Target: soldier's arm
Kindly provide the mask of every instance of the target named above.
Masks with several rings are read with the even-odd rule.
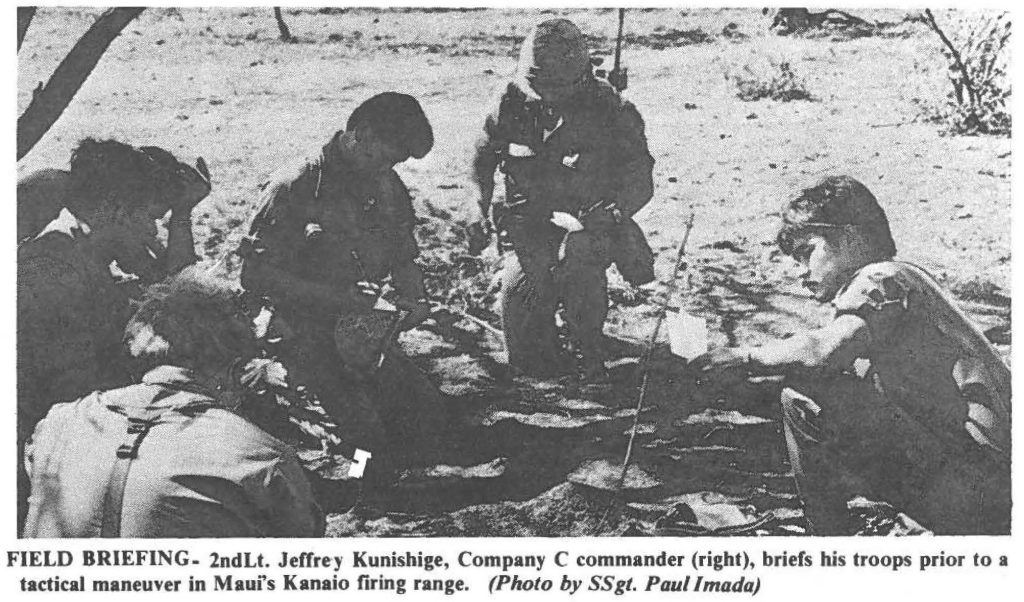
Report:
[[[394,268],[392,274],[392,283],[396,291],[401,298],[411,301],[418,301],[426,298],[426,291],[424,281],[424,275],[422,269],[417,264],[410,260],[399,265]]]
[[[297,307],[303,307],[312,312],[325,311],[332,312],[342,307],[372,306],[372,300],[368,301],[353,285],[334,282],[315,282],[297,275],[295,271],[298,249],[306,243],[301,221],[287,214],[290,189],[287,183],[278,182],[269,186],[262,197],[261,208],[254,220],[245,247],[241,252],[244,259],[240,282],[244,288],[274,301]]]
[[[429,317],[431,308],[427,297],[423,271],[415,261],[419,254],[418,242],[415,237],[415,212],[413,208],[411,196],[401,180],[395,177],[397,200],[401,208],[399,222],[395,230],[395,240],[393,245],[391,282],[399,297],[396,304],[401,308],[409,312],[400,326],[404,329],[411,328],[419,324]]]
[[[270,472],[269,476],[263,481],[266,485],[268,523],[265,525],[266,535],[273,537],[322,537],[325,529],[325,515],[317,500],[297,458],[291,452],[283,456]]]
[[[209,195],[211,189],[211,185],[204,161],[200,158],[196,168],[182,164],[178,173],[180,187],[176,188],[177,194],[168,200],[168,204],[171,209],[171,216],[167,224],[168,232],[167,249],[158,246],[151,251],[156,258],[155,269],[158,278],[177,273],[183,268],[196,262],[199,258],[195,251],[195,243],[192,228],[192,211],[197,204]]]
[[[615,187],[613,197],[619,210],[631,217],[647,204],[653,196],[653,170],[654,160],[649,151],[645,131],[645,123],[637,110],[631,103],[625,102],[619,111],[614,126],[615,140],[617,144],[617,153]]]
[[[62,367],[59,376],[47,385],[50,391],[69,397],[85,393],[100,379],[97,361],[105,353],[101,347],[104,333],[96,331],[96,316],[110,308],[85,307],[81,300],[90,298],[89,292],[94,285],[87,276],[70,263],[56,258],[43,256],[18,262],[18,316],[19,358],[28,365],[43,364]],[[54,345],[54,336],[60,341]]]
[[[125,242],[119,250],[116,260],[121,270],[137,276],[141,284],[146,285],[159,281],[198,261],[199,257],[195,252],[191,218],[179,218],[173,213],[167,224],[168,236],[166,249],[156,237],[155,232],[139,231],[135,233],[135,239]]]
[[[762,346],[750,348],[748,353],[749,361],[748,370],[755,374],[784,374],[790,370],[810,369],[843,370],[849,368],[857,357],[863,357],[871,344],[871,334],[866,320],[850,313],[839,316],[828,326],[800,334]]]
[[[168,224],[168,243],[164,259],[164,268],[167,275],[174,274],[199,260],[199,256],[195,252],[195,245],[192,227],[192,222],[190,212],[179,216],[177,211],[173,211]]]
[[[789,338],[778,340],[754,347],[718,348],[693,360],[691,366],[709,372],[737,369],[746,373],[758,375],[784,375],[807,370],[825,370],[836,371],[848,369],[856,358],[865,356],[872,342],[871,333],[866,321],[857,315],[842,314],[826,327],[797,334]]]
[[[498,112],[500,105],[500,98],[485,118],[484,125],[475,143],[472,170],[472,178],[477,191],[477,201],[480,211],[480,219],[484,220],[488,218],[495,186],[494,181],[494,175],[500,161],[500,152],[504,142],[498,134]]]

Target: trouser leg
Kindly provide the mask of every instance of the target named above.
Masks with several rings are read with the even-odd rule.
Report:
[[[288,372],[288,382],[291,387],[304,386],[313,394],[330,417],[338,426],[338,435],[344,442],[369,451],[377,458],[386,441],[378,410],[377,394],[372,379],[365,382],[353,381],[341,368],[341,361],[334,347],[333,328],[324,325],[322,329],[291,324],[293,333],[290,341],[286,341],[281,351],[281,359]]]
[[[555,321],[555,316],[558,300],[552,276],[547,270],[534,270],[532,274],[524,270],[517,252],[517,257],[510,257],[502,276],[501,303],[502,322],[509,364],[530,375],[543,377],[558,374],[563,367],[561,348]]]
[[[427,465],[436,463],[446,442],[446,411],[443,395],[429,378],[407,357],[393,349],[375,376],[376,384],[380,393],[380,406],[381,421],[388,438],[388,446],[394,448],[395,455],[401,458],[403,464]]]
[[[866,380],[839,377],[833,381],[794,384],[794,388],[813,393],[813,401],[788,388],[783,392],[782,405],[787,446],[809,522],[818,534],[839,534],[846,519],[845,502],[855,495],[862,495],[873,500],[887,502],[934,532],[942,534],[968,534],[1007,533],[1009,522],[1009,471],[964,441],[951,441],[935,432],[878,393]]]
[[[604,370],[603,327],[608,311],[607,284],[606,269],[604,265],[596,265],[591,262],[578,262],[567,265],[561,288],[566,320],[569,327],[570,336],[576,341],[583,361],[584,372],[589,376],[600,376]]]
[[[584,231],[568,235],[566,242],[566,252],[564,261],[556,270],[559,292],[565,308],[565,317],[569,326],[570,336],[578,343],[585,373],[589,376],[598,376],[604,372],[603,326],[608,313],[607,280],[607,269],[611,260],[612,233],[617,226],[608,220],[589,220]]]
[[[655,279],[654,266],[654,254],[641,229],[632,218],[625,218],[613,230],[613,242],[611,247],[612,261],[616,266],[623,279],[636,286],[651,282]]]
[[[815,401],[788,387],[782,391],[781,400],[784,431],[789,459],[810,532],[815,535],[849,535],[849,521],[846,503],[854,494],[856,487],[840,460],[843,454],[828,431],[826,418]]]

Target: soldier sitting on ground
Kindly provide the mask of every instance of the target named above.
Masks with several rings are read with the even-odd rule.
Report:
[[[784,225],[777,240],[782,250],[804,266],[803,283],[820,302],[832,304],[836,316],[829,326],[758,347],[717,348],[694,362],[711,373],[780,374],[788,377],[782,398],[786,442],[808,522],[815,534],[842,534],[848,531],[847,501],[857,494],[888,503],[938,534],[1008,534],[1010,511],[1010,372],[992,345],[923,268],[893,259],[896,250],[885,213],[871,193],[856,179],[831,176],[803,191],[783,209]],[[859,358],[871,361],[866,378],[857,378],[852,363]]]
[[[168,281],[151,287],[124,332],[124,344],[142,376],[139,384],[90,394],[74,402],[55,405],[36,428],[25,457],[31,480],[30,506],[25,531],[26,537],[321,537],[325,521],[293,449],[246,420],[241,376],[246,363],[260,352],[237,292],[191,268]]]

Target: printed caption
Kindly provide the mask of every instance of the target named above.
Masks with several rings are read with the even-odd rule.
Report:
[[[341,546],[320,546],[317,551],[294,548],[271,551],[195,552],[185,548],[169,549],[6,550],[5,555],[6,582],[15,584],[15,591],[60,593],[345,591],[403,595],[424,592],[454,596],[469,592],[494,595],[542,593],[573,596],[586,592],[617,596],[651,593],[681,593],[758,595],[779,572],[817,570],[930,574],[939,571],[965,571],[1005,569],[1011,564],[1008,555],[977,552],[898,554],[856,553],[821,550],[765,551],[664,548],[637,554],[564,549],[538,554],[506,554],[468,550],[438,553],[408,550],[383,552],[346,549]],[[323,547],[334,547],[338,551],[324,554]]]

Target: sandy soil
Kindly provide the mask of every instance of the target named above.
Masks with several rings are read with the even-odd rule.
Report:
[[[797,288],[786,262],[771,254],[776,212],[785,196],[825,174],[846,173],[864,181],[887,209],[901,257],[923,265],[948,285],[1006,353],[1009,348],[1011,142],[1008,138],[946,136],[939,125],[918,120],[919,102],[938,102],[948,84],[935,36],[897,11],[870,11],[869,17],[892,24],[875,35],[848,40],[845,36],[783,37],[770,33],[759,10],[631,10],[627,18],[630,97],[645,117],[655,168],[656,194],[638,219],[659,255],[658,270],[667,279],[687,214],[698,216],[689,247],[693,267],[686,304],[710,320],[716,343],[754,341],[766,335],[785,335],[828,316]],[[530,25],[546,15],[521,11],[284,11],[297,43],[280,43],[270,8],[258,9],[147,10],[113,45],[58,123],[18,166],[19,175],[44,167],[66,167],[70,150],[82,136],[113,137],[137,144],[157,144],[185,157],[203,155],[213,172],[214,192],[196,209],[198,247],[211,263],[231,251],[244,232],[259,184],[283,161],[316,152],[360,100],[392,88],[417,95],[434,125],[438,144],[428,157],[399,167],[424,217],[419,233],[427,258],[459,257],[456,223],[473,215],[467,161],[483,103],[513,70],[516,48]],[[567,483],[567,476],[589,459],[621,461],[631,417],[636,389],[627,365],[614,388],[597,392],[509,379],[492,359],[498,349],[492,337],[468,322],[431,325],[421,336],[449,342],[423,348],[406,338],[406,348],[443,384],[466,380],[453,403],[452,463],[463,465],[504,458],[499,476],[433,479],[369,499],[360,512],[335,515],[333,534],[563,534],[652,532],[658,517],[688,494],[691,507],[738,507],[748,516],[778,508],[780,523],[761,532],[799,531],[799,517],[773,407],[774,384],[734,385],[726,392],[694,389],[668,359],[657,362],[650,410],[643,415],[639,464],[658,484],[637,490],[610,520],[593,520],[607,504],[585,485]],[[41,8],[19,55],[19,111],[27,105],[36,82],[45,79],[97,11]],[[741,101],[726,74],[787,60],[813,96],[810,102]],[[629,358],[653,326],[654,305],[614,308],[606,332],[624,341],[618,355]],[[613,11],[560,11],[579,23],[599,49],[609,50],[616,22]],[[327,486],[328,506],[340,513],[353,497],[349,489]],[[471,379],[454,359],[462,356],[485,376]],[[489,256],[478,279],[486,281],[498,258]],[[714,508],[697,516],[713,526]],[[238,264],[229,258],[226,272],[232,277]],[[459,505],[501,503],[456,511]]]

